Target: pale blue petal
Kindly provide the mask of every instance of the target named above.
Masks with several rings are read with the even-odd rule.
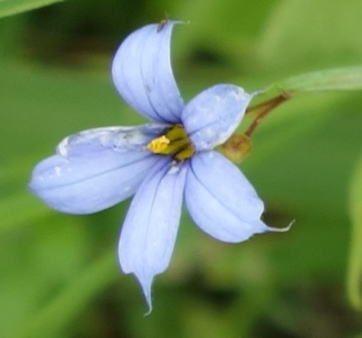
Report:
[[[122,228],[119,245],[119,258],[122,269],[126,273],[134,273],[141,284],[150,312],[152,308],[151,291],[151,287],[154,276],[161,273],[168,267],[174,246],[178,229],[180,218],[186,172],[186,166],[182,164],[169,163],[161,169],[155,168],[143,182],[132,201]]]
[[[112,75],[114,83],[120,94],[128,104],[141,114],[154,121],[172,123],[180,122],[180,117],[183,107],[183,101],[174,78],[171,66],[170,55],[170,43],[173,26],[176,22],[170,21],[162,27],[157,24],[153,24],[142,27],[129,35],[120,46],[114,58],[112,68]]]
[[[108,127],[96,128],[83,131],[70,136],[61,141],[57,148],[57,154],[68,157],[75,156],[88,156],[90,152],[94,152],[102,150],[106,148],[111,149],[117,152],[132,151],[140,151],[145,150],[146,145],[153,139],[157,137],[170,127],[168,124],[158,124],[154,123],[139,126],[123,127],[118,126],[114,127]]]
[[[64,140],[58,148],[58,154],[50,157],[39,163],[33,171],[30,185],[30,189],[51,207],[59,211],[76,214],[84,214],[93,213],[108,208],[133,195],[146,175],[152,167],[166,158],[149,153],[147,150],[142,150],[139,144],[139,150],[132,149],[138,144],[139,138],[134,138],[138,142],[132,143],[129,138],[122,149],[121,145],[120,131],[112,128],[104,128],[102,129],[90,130],[73,136]],[[111,135],[117,136],[113,141]]]
[[[224,84],[220,84],[207,89],[195,97],[186,105],[182,114],[182,120],[192,142],[197,150],[209,150],[226,141],[231,135],[240,123],[244,115],[246,109],[249,103],[252,98],[252,94],[246,93],[242,88],[232,85]]]
[[[275,229],[267,226],[260,219],[264,209],[263,203],[256,193],[253,187],[235,165],[218,153],[214,151],[207,151],[196,154],[189,163],[189,169],[187,175],[185,190],[185,198],[187,207],[192,218],[197,225],[204,231],[216,239],[227,242],[240,242],[246,240],[255,234],[270,231],[284,231],[288,228],[280,229]]]

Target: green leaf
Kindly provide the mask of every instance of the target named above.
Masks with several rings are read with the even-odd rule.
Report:
[[[347,279],[347,290],[349,299],[353,307],[362,310],[362,157],[361,155],[351,182],[350,193],[350,215],[352,223],[351,245],[350,249],[349,264]]]
[[[285,79],[278,83],[274,84],[273,89],[275,87],[292,94],[297,94],[305,92],[327,91],[348,90],[362,90],[362,66],[355,66],[353,67],[331,69],[307,73]]]
[[[64,0],[0,0],[0,17],[3,17],[12,15],[26,11],[38,8],[49,5],[53,3],[59,2]]]

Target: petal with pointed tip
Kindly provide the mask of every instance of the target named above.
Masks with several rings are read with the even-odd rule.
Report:
[[[247,93],[240,87],[234,85],[224,84],[220,84],[207,89],[202,92],[194,98],[186,105],[182,114],[182,120],[184,125],[193,144],[197,150],[211,150],[216,146],[226,141],[231,135],[240,123],[244,115],[246,109],[253,95]]]
[[[235,165],[218,153],[214,151],[209,151],[196,154],[189,163],[189,167],[185,187],[185,201],[190,214],[195,223],[204,231],[216,239],[227,242],[240,242],[249,239],[252,235],[269,231],[282,231],[288,229],[276,229],[269,227],[262,222],[260,218],[264,210],[264,206],[261,200],[257,195],[253,187]]]
[[[172,123],[180,122],[180,117],[183,107],[183,101],[173,75],[170,58],[170,43],[172,31],[175,21],[170,21],[162,26],[155,24],[148,25],[141,28],[130,34],[121,45],[115,55],[112,66],[112,75],[114,83],[117,89],[126,102],[138,112],[148,118],[154,121]]]
[[[166,165],[162,169],[156,168],[143,182],[133,199],[122,228],[119,244],[119,258],[122,269],[125,273],[134,273],[141,284],[150,312],[152,308],[151,293],[151,286],[154,276],[161,273],[168,267],[174,246],[178,229],[180,217],[186,171],[186,165],[178,164],[174,166]]]
[[[155,155],[142,148],[140,139],[147,140],[147,135],[133,129],[131,134],[134,138],[130,137],[128,128],[126,133],[122,133],[119,128],[103,128],[83,132],[64,140],[58,147],[58,154],[45,159],[34,168],[30,184],[30,189],[51,207],[59,211],[76,214],[84,214],[93,213],[110,207],[134,194],[144,178],[154,165],[167,159],[163,157]]]

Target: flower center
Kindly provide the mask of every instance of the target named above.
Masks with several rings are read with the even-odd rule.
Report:
[[[158,154],[169,155],[173,155],[175,159],[181,161],[189,158],[193,155],[195,151],[193,146],[188,138],[187,134],[185,130],[182,125],[177,124],[167,130],[165,134],[158,137],[154,139],[147,144],[147,149],[153,153]]]

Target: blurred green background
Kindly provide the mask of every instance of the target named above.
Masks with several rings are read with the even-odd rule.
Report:
[[[173,65],[183,96],[188,99],[207,86],[223,82],[231,82],[251,90],[262,88],[284,77],[308,71],[362,63],[362,1],[298,0],[193,0],[175,1],[75,0],[0,19],[0,338],[36,337],[40,338],[103,337],[136,338],[163,337],[292,338],[302,337],[329,338],[362,337],[361,314],[348,301],[346,286],[351,252],[355,255],[362,243],[353,236],[350,214],[351,206],[350,190],[358,159],[361,155],[362,93],[325,93],[300,96],[272,112],[255,133],[253,151],[241,166],[267,205],[265,219],[270,225],[283,226],[295,219],[294,227],[287,233],[260,235],[245,243],[230,245],[215,241],[199,231],[184,212],[175,252],[169,269],[157,278],[153,288],[154,310],[150,316],[143,318],[146,307],[139,288],[132,276],[121,274],[117,261],[116,250],[119,232],[128,202],[92,216],[70,216],[50,210],[27,191],[27,184],[33,165],[54,151],[55,145],[64,137],[80,130],[107,125],[128,125],[144,122],[118,96],[110,80],[110,65],[113,54],[122,39],[135,28],[168,16],[173,19],[190,20],[190,24],[176,27],[173,42]],[[362,183],[354,191],[362,191]]]

